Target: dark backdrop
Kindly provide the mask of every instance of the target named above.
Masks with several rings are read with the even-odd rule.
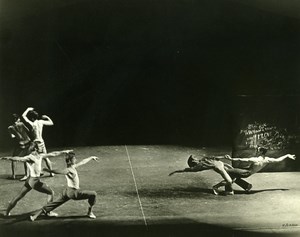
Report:
[[[12,122],[11,113],[21,113],[30,105],[43,114],[47,114],[54,120],[55,126],[44,129],[44,137],[48,146],[98,145],[105,144],[159,144],[232,145],[232,106],[236,95],[288,95],[290,99],[299,94],[300,58],[300,6],[294,1],[249,1],[210,0],[197,1],[193,0],[81,0],[25,1],[1,0],[0,29],[0,147],[6,148],[11,145],[6,127]]]

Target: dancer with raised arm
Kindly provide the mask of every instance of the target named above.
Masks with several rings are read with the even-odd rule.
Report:
[[[54,157],[62,155],[72,151],[73,150],[66,150],[53,152],[46,154],[38,153],[36,149],[29,155],[22,157],[4,157],[0,158],[2,160],[8,160],[13,161],[26,162],[29,173],[29,176],[26,181],[19,194],[10,202],[6,211],[6,216],[11,216],[11,210],[16,206],[17,202],[21,200],[27,193],[33,189],[39,192],[44,193],[48,195],[48,202],[53,202],[54,192],[46,183],[41,182],[40,178],[41,168],[41,164],[43,159]]]
[[[19,116],[17,114],[13,114],[14,122],[14,124],[8,127],[8,130],[11,138],[14,139],[15,145],[15,147],[12,156],[18,156],[22,157],[30,154],[34,149],[34,144],[31,140],[29,134],[29,130],[21,120]],[[13,161],[11,163],[12,179],[16,179],[15,172],[15,167],[16,163],[17,162]],[[24,162],[24,169],[25,173],[24,177],[21,178],[20,181],[24,181],[28,178],[26,162],[25,164]]]
[[[43,128],[43,126],[50,126],[54,125],[53,120],[52,122],[51,118],[46,115],[42,115],[41,118],[40,118],[38,113],[32,107],[28,107],[24,112],[22,115],[22,117],[32,128],[33,137],[33,141],[37,144],[39,153],[47,153],[47,152],[44,140],[42,136]],[[51,171],[52,167],[50,160],[47,158],[45,158],[46,165]],[[50,176],[52,177],[55,175],[52,173],[50,173]]]
[[[52,172],[56,174],[60,174],[65,175],[67,182],[67,186],[62,193],[60,198],[54,201],[49,203],[29,217],[33,222],[37,217],[43,213],[48,213],[52,211],[66,202],[71,199],[74,200],[83,200],[87,199],[89,204],[87,216],[92,219],[95,219],[96,217],[92,211],[92,209],[96,202],[97,193],[94,191],[81,190],[79,186],[79,177],[77,172],[77,168],[93,160],[98,162],[98,157],[94,156],[89,157],[84,159],[78,163],[76,159],[75,153],[69,152],[66,157],[66,163],[67,167],[61,170],[57,169],[51,170],[44,169],[45,171]]]

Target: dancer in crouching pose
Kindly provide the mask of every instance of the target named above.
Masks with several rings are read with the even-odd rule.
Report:
[[[227,171],[232,169],[234,168],[230,165],[219,160],[226,158],[223,156],[219,156],[205,157],[201,159],[197,159],[190,155],[187,162],[190,168],[186,168],[181,170],[177,170],[169,174],[169,176],[170,176],[176,173],[191,172],[198,172],[211,169],[220,174],[224,179],[225,180],[221,182],[223,182],[228,186],[226,187],[231,187],[234,180]],[[250,188],[251,190],[252,185],[247,182],[246,181],[241,179],[237,184],[246,190]],[[213,187],[212,191],[216,195],[220,194],[219,193],[217,188]],[[228,191],[224,193],[228,195],[233,195],[232,188]]]
[[[60,198],[54,201],[49,203],[39,210],[34,213],[34,214],[30,216],[31,221],[34,221],[37,217],[43,213],[48,213],[55,209],[66,202],[71,199],[74,200],[81,200],[88,199],[89,206],[87,216],[90,218],[94,219],[97,217],[93,214],[92,209],[96,201],[97,193],[94,191],[89,191],[81,190],[79,186],[79,179],[78,174],[76,168],[87,163],[92,160],[98,161],[98,157],[94,156],[84,159],[77,164],[76,161],[75,153],[71,152],[67,154],[66,160],[67,168],[62,170],[54,169],[55,170],[43,169],[48,172],[52,172],[56,174],[60,174],[65,175],[67,181],[67,185],[66,189],[62,193]]]
[[[39,192],[44,193],[48,195],[48,202],[53,201],[54,191],[46,184],[40,181],[41,165],[43,159],[54,157],[73,151],[72,150],[68,150],[52,152],[47,154],[38,153],[36,146],[34,151],[29,155],[22,157],[14,156],[16,157],[4,157],[0,158],[2,160],[8,160],[13,161],[26,162],[28,171],[29,171],[29,176],[26,181],[19,194],[10,202],[6,211],[6,216],[10,216],[10,213],[17,203],[19,201],[30,191],[33,189]],[[46,214],[50,215],[49,213]]]
[[[223,157],[203,157],[205,158],[199,160],[194,158],[192,155],[190,155],[187,162],[190,168],[186,168],[182,170],[177,170],[170,173],[169,176],[170,176],[176,173],[191,172],[200,172],[200,171],[212,169],[223,177],[225,181],[228,186],[231,186],[233,181],[226,171],[224,167],[224,166],[229,164],[225,164],[218,159],[223,158],[225,157],[221,156]]]

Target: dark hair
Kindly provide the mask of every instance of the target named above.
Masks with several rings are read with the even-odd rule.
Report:
[[[267,148],[258,146],[257,148],[257,152],[262,153],[260,154],[265,155],[268,150]]]
[[[28,114],[28,119],[32,121],[34,121],[38,119],[39,117],[39,116],[38,112],[37,112],[33,110],[34,111],[29,111]]]
[[[75,153],[74,152],[70,152],[66,154],[66,163],[68,163],[75,157]]]
[[[17,114],[16,113],[12,114],[14,121],[16,121],[21,117]]]
[[[197,161],[196,163],[195,160],[191,154],[188,159],[187,163],[189,167],[195,167],[193,166],[197,165]]]
[[[35,151],[38,151],[38,147],[37,143],[30,141],[29,144],[28,148],[28,152],[31,153]]]

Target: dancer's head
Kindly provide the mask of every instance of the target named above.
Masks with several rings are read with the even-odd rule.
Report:
[[[187,162],[189,167],[193,167],[197,165],[198,164],[197,159],[196,159],[191,155],[190,155]]]
[[[28,119],[33,122],[39,118],[39,114],[34,110],[30,111],[28,113]]]
[[[76,162],[76,157],[74,152],[70,152],[66,154],[66,162],[67,166],[70,166],[75,164]]]
[[[268,150],[268,149],[264,147],[258,146],[256,149],[256,151],[257,155],[264,156]]]
[[[20,118],[21,117],[17,114],[15,113],[13,114],[12,114],[14,122],[17,122]]]
[[[32,142],[29,149],[36,152],[40,154],[40,153],[44,153],[43,152],[42,146],[39,146],[38,142]]]
[[[38,154],[42,152],[39,152],[39,147],[37,143],[35,142],[30,142],[28,149],[29,152],[31,153]]]

